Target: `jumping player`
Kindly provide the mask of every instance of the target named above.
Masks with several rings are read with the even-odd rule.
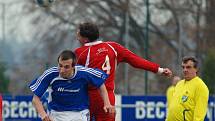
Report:
[[[89,109],[88,88],[88,84],[91,84],[95,86],[95,88],[99,88],[101,96],[105,105],[102,108],[106,114],[115,112],[114,106],[111,105],[109,101],[107,91],[103,82],[107,78],[107,74],[99,70],[94,69],[76,65],[76,56],[72,51],[66,50],[59,55],[58,60],[58,67],[53,67],[47,70],[38,78],[32,81],[29,86],[31,90],[34,94],[32,101],[36,109],[40,115],[43,121],[89,121]],[[48,88],[50,86],[50,96],[48,105],[51,110],[49,116],[45,111],[40,100],[41,97]]]
[[[95,24],[88,22],[84,23],[82,23],[78,26],[77,33],[77,38],[80,42],[82,46],[82,47],[76,49],[75,52],[77,56],[77,63],[85,66],[86,67],[97,68],[102,70],[106,72],[109,76],[105,82],[106,87],[108,91],[109,98],[111,105],[115,105],[114,84],[116,66],[120,63],[123,62],[127,63],[136,68],[142,69],[156,73],[162,74],[166,76],[171,76],[172,72],[167,68],[162,68],[157,64],[144,59],[138,56],[124,47],[119,44],[115,42],[108,41],[106,42],[98,41],[99,35],[99,31],[98,27]],[[101,96],[99,95],[99,91],[95,88],[91,86],[89,86],[90,106],[90,113],[96,120],[97,121],[114,121],[115,119],[115,114],[110,114],[108,115],[100,108],[104,106]]]

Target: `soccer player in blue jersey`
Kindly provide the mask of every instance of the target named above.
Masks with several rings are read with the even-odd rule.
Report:
[[[104,84],[104,80],[108,77],[106,73],[97,69],[88,68],[82,67],[84,66],[75,65],[76,61],[76,56],[72,51],[68,50],[64,50],[58,57],[58,67],[53,67],[47,70],[39,77],[31,82],[29,86],[31,90],[34,94],[32,101],[37,111],[41,117],[43,121],[89,121],[89,107],[88,88],[88,84],[94,85],[96,87],[100,89],[100,93],[103,98],[104,104],[105,104],[103,108],[105,112],[110,113],[114,113],[116,108],[110,104],[106,88]],[[48,103],[49,107],[51,110],[49,115],[46,113],[40,100],[40,99],[44,93],[49,87],[50,97]]]

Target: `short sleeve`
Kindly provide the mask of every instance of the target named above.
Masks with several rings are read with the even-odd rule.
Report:
[[[88,68],[87,71],[88,69],[87,74],[89,76],[87,76],[89,83],[98,88],[102,85],[107,78],[108,76],[106,73],[98,69],[96,69]]]
[[[54,78],[58,76],[59,73],[58,72],[56,68],[52,68],[50,69],[45,71],[42,75],[35,79],[30,82],[29,87],[32,92],[39,97],[41,97],[45,92],[48,88],[51,82]]]

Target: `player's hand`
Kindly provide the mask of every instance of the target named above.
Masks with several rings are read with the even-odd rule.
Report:
[[[116,110],[115,111],[115,106],[109,105],[105,105],[103,108],[106,113],[108,113],[115,114]]]
[[[42,117],[42,121],[52,121],[48,115],[43,118]]]
[[[172,75],[172,71],[168,68],[163,68],[163,72],[162,75],[169,77],[173,76]]]

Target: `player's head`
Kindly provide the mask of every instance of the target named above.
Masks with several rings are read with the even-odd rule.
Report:
[[[97,25],[93,23],[89,22],[84,22],[86,23],[80,23],[78,27],[77,34],[77,39],[81,42],[79,43],[84,44],[90,42],[96,41],[99,37],[99,30]]]
[[[62,51],[58,57],[58,67],[60,76],[64,78],[69,78],[73,75],[74,71],[74,67],[76,63],[76,56],[72,51],[68,50],[63,50],[65,51]]]
[[[183,58],[182,61],[182,67],[185,80],[190,80],[195,77],[196,77],[198,70],[198,61],[195,57],[191,56],[187,56]]]
[[[172,80],[172,85],[174,85],[174,86],[182,79],[178,76],[174,76]]]

